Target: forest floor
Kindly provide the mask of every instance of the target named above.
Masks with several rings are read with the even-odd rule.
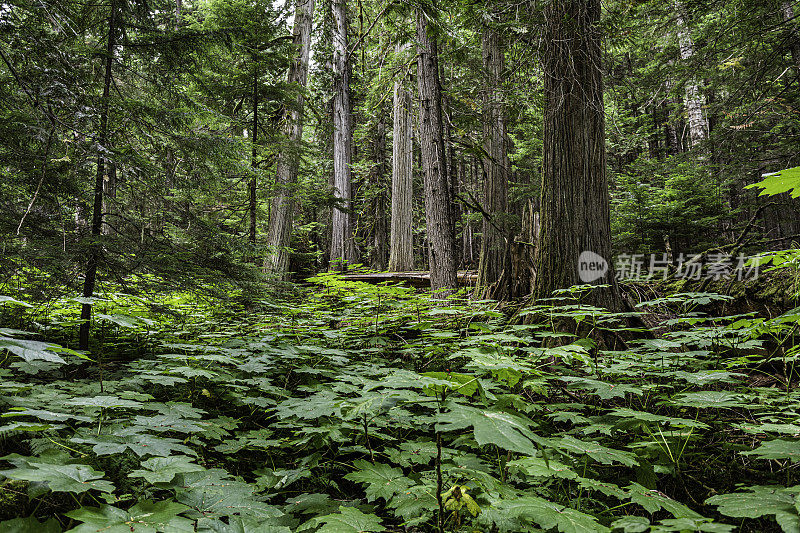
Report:
[[[412,289],[352,282],[327,274],[313,278],[314,287],[255,307],[183,293],[160,294],[156,300],[109,292],[92,301],[97,324],[91,356],[71,350],[79,303],[72,299],[37,306],[21,293],[1,298],[2,398],[0,531],[27,532],[209,532],[548,531],[575,532],[602,531],[799,531],[800,415],[795,365],[800,310],[790,306],[758,316],[728,295],[682,292],[645,300],[636,308],[658,322],[656,333],[629,328],[627,317],[582,304],[582,290],[563,291],[559,306],[543,304],[523,309],[516,322],[494,302],[454,298],[443,305]],[[614,351],[598,347],[593,340],[603,330],[626,340]],[[653,285],[627,289],[644,296]]]

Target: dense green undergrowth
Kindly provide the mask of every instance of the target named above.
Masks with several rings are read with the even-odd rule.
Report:
[[[140,298],[110,293],[93,300],[97,322],[91,354],[71,351],[80,298],[30,307],[21,293],[2,296],[2,426],[0,430],[0,532],[198,532],[559,531],[564,533],[598,531],[799,531],[800,393],[796,379],[798,309],[768,319],[747,315],[714,317],[702,311],[728,297],[711,294],[682,293],[641,304],[638,310],[663,319],[655,333],[630,329],[628,317],[583,305],[584,290],[576,289],[559,294],[561,307],[545,302],[517,313],[514,321],[494,303],[455,298],[442,305],[404,288],[363,285],[325,275],[315,278],[315,287],[287,301],[245,308],[229,302],[200,302],[187,295],[164,295],[156,306]]]

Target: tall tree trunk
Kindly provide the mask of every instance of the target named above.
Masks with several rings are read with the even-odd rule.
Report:
[[[316,0],[299,0],[296,8],[293,31],[295,56],[288,72],[288,84],[296,85],[297,95],[294,104],[285,108],[283,131],[285,139],[277,158],[276,189],[271,206],[266,240],[265,271],[281,278],[285,278],[289,264],[289,255],[288,251],[293,215],[293,194],[292,187],[296,183],[300,165],[300,147],[303,129],[304,91],[307,83],[313,15]]]
[[[472,223],[468,218],[464,218],[464,228],[462,234],[462,249],[461,256],[465,269],[471,269],[473,265],[473,234]],[[459,184],[459,188],[457,192],[463,194],[468,195],[471,190],[470,183],[472,182],[474,171],[474,156],[468,161],[464,160]]]
[[[108,221],[108,215],[113,214],[114,205],[111,200],[116,198],[117,180],[117,170],[116,166],[113,162],[109,162],[107,166],[106,176],[104,177],[103,196],[103,203],[102,212],[104,215],[101,232],[104,235],[110,235],[112,232],[112,228]]]
[[[426,228],[429,245],[429,259],[432,290],[438,297],[457,287],[456,260],[452,197],[448,184],[448,177],[443,133],[441,88],[439,78],[437,38],[431,34],[426,14],[419,8],[417,14],[419,116],[420,144],[425,194]]]
[[[498,31],[486,26],[483,35],[483,63],[486,79],[483,117],[485,182],[484,187],[484,214],[481,247],[477,281],[478,293],[483,288],[488,288],[500,279],[505,263],[507,232],[506,214],[508,210],[508,175],[509,163],[506,139],[502,79],[504,67],[504,56]]]
[[[394,88],[392,164],[392,188],[389,271],[409,271],[414,269],[413,252],[413,235],[412,231],[413,217],[412,201],[413,197],[413,150],[412,137],[413,133],[412,116],[412,100],[411,93],[405,86],[408,76],[404,75],[395,80]],[[403,51],[404,47],[398,43],[396,50],[398,55]]]
[[[536,277],[532,293],[535,298],[547,298],[555,290],[585,282],[579,273],[579,259],[587,259],[583,252],[594,252],[609,264],[611,251],[609,195],[606,174],[603,92],[599,28],[600,0],[564,0],[547,4],[545,11],[546,25],[543,58],[545,103],[543,129],[543,171],[539,244],[536,253]],[[615,309],[619,306],[619,299],[611,268],[595,281],[611,284],[611,289],[595,293],[594,302]],[[598,266],[602,271],[602,259]]]
[[[800,76],[800,40],[798,39],[797,24],[794,9],[794,1],[783,0],[781,7],[781,9],[783,16],[785,22],[790,25],[789,30],[789,46],[795,68],[795,74]]]
[[[377,192],[374,199],[374,212],[375,220],[373,228],[373,249],[372,268],[379,270],[385,270],[387,263],[388,248],[387,244],[386,217],[386,200],[384,179],[386,174],[386,126],[385,111],[380,108],[378,122],[376,126],[373,159],[373,169],[372,176],[374,185]]]
[[[351,176],[352,144],[352,119],[350,111],[350,66],[348,58],[347,19],[346,0],[332,0],[333,28],[333,54],[334,88],[333,111],[334,129],[333,152],[333,194],[337,202],[332,211],[332,233],[330,263],[330,268],[344,270],[354,259],[355,254],[352,230],[352,220],[351,207],[352,203]]]
[[[257,144],[259,123],[258,118],[259,95],[258,84],[258,63],[254,57],[252,97],[253,112],[252,129],[251,146],[252,150],[251,157],[251,166],[254,173],[249,182],[249,242],[254,246],[256,242],[257,200],[257,182],[256,173],[258,165],[257,156]]]
[[[708,138],[708,123],[703,110],[705,103],[699,87],[698,81],[694,76],[690,76],[685,85],[684,105],[686,110],[689,133],[689,147],[696,147]],[[677,16],[677,31],[681,60],[685,63],[691,61],[695,53],[694,46],[684,7],[681,0],[676,0],[674,5]]]
[[[82,296],[89,299],[93,296],[96,280],[98,263],[102,250],[101,235],[103,224],[103,193],[106,161],[104,153],[108,150],[108,127],[110,91],[112,72],[113,57],[116,45],[117,23],[117,7],[116,0],[111,0],[105,59],[105,66],[99,128],[97,134],[97,141],[99,152],[97,157],[91,229],[91,240]],[[81,311],[81,321],[79,336],[79,349],[88,351],[92,309],[91,304],[83,303]]]
[[[650,109],[649,112],[652,124],[652,134],[648,136],[648,151],[650,159],[661,159],[660,140],[659,132],[662,128],[658,104],[653,104]]]

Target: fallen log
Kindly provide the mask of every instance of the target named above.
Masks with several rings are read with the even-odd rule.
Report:
[[[430,287],[430,273],[427,271],[411,271],[407,272],[391,272],[361,273],[345,274],[340,277],[345,280],[362,282],[376,284],[384,282],[391,282],[407,284],[413,287],[420,288]],[[477,279],[477,273],[473,271],[460,271],[456,274],[459,285],[464,286],[474,286]]]

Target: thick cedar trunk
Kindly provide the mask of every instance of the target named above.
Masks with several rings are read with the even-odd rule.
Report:
[[[258,90],[258,64],[254,62],[253,84],[252,93],[253,115],[251,145],[252,150],[251,157],[251,164],[254,174],[251,178],[249,184],[249,214],[250,218],[249,231],[249,242],[254,245],[256,241],[257,201],[257,179],[255,174],[258,165],[257,158],[258,118],[259,95]]]
[[[426,226],[432,290],[440,296],[457,287],[456,270],[456,254],[454,233],[452,196],[448,184],[441,103],[442,102],[438,68],[438,53],[436,37],[430,34],[426,16],[423,11],[417,10],[419,116],[420,144],[425,196]]]
[[[384,181],[386,173],[386,132],[385,115],[383,110],[379,110],[380,116],[376,127],[373,158],[374,164],[372,176],[374,185],[377,191],[374,201],[374,208],[375,220],[373,234],[373,250],[372,267],[377,270],[385,270],[387,263],[387,255],[386,201]]]
[[[351,211],[352,197],[351,180],[352,140],[352,121],[350,111],[350,67],[348,59],[347,12],[345,0],[332,0],[333,24],[333,56],[334,78],[333,118],[334,124],[333,155],[333,194],[337,202],[332,213],[332,231],[330,261],[330,269],[346,269],[348,264],[354,260],[354,244],[352,234]]]
[[[297,86],[297,95],[294,105],[285,107],[283,133],[285,137],[284,144],[277,157],[276,190],[271,205],[267,235],[266,252],[264,263],[265,271],[283,278],[287,273],[289,262],[288,248],[291,230],[293,211],[292,186],[296,183],[300,164],[300,144],[302,140],[303,122],[304,92],[307,81],[314,6],[315,0],[302,0],[297,3],[293,30],[295,55],[288,74],[288,84]]]
[[[484,208],[488,216],[484,215],[478,274],[478,292],[482,288],[488,288],[499,280],[505,266],[507,233],[506,214],[508,210],[508,173],[509,165],[503,104],[502,78],[504,66],[504,55],[501,46],[499,32],[488,27],[483,32],[483,63],[486,79],[483,119],[485,153],[484,158],[485,179],[484,188]]]
[[[412,206],[413,190],[412,167],[413,163],[412,126],[412,101],[411,92],[404,86],[408,76],[403,76],[394,83],[393,128],[392,165],[392,187],[389,271],[409,271],[414,269],[413,258],[413,236],[412,232],[413,212]],[[398,44],[396,51],[400,52],[403,48]]]
[[[690,76],[685,85],[684,103],[689,129],[689,147],[695,147],[707,139],[708,135],[708,123],[704,114],[704,100],[699,88],[698,81],[694,76]],[[691,61],[694,55],[694,43],[690,33],[684,8],[680,0],[676,0],[674,5],[677,16],[677,32],[681,59],[684,63]]]
[[[113,56],[115,49],[115,39],[117,31],[117,9],[116,0],[112,0],[110,8],[109,27],[106,50],[103,92],[97,142],[100,152],[97,157],[91,230],[91,242],[87,264],[83,290],[83,296],[89,298],[93,296],[96,280],[98,263],[102,249],[101,238],[103,223],[103,193],[106,161],[102,151],[107,150],[108,132],[109,102],[112,71]],[[81,320],[79,339],[79,349],[88,351],[92,309],[91,304],[83,303],[81,311]]]
[[[445,159],[445,170],[448,190],[450,194],[452,208],[451,215],[453,223],[457,220],[455,216],[456,211],[455,206],[455,190],[453,165],[454,151],[452,139],[452,133],[448,113],[448,101],[445,95],[442,94],[441,102],[442,120],[442,125]],[[455,262],[458,266],[458,257],[456,248]],[[441,74],[440,76],[439,86],[441,87]]]
[[[600,0],[565,0],[549,3],[545,9],[545,45],[543,57],[545,106],[543,128],[543,169],[540,237],[536,254],[536,277],[532,293],[535,298],[548,298],[553,291],[582,283],[579,274],[579,258],[582,252],[589,251],[599,255],[609,263],[609,270],[596,282],[610,284],[612,288],[595,293],[594,303],[614,309],[619,308],[619,298],[611,267],[610,211],[606,169],[603,94],[599,28]]]

